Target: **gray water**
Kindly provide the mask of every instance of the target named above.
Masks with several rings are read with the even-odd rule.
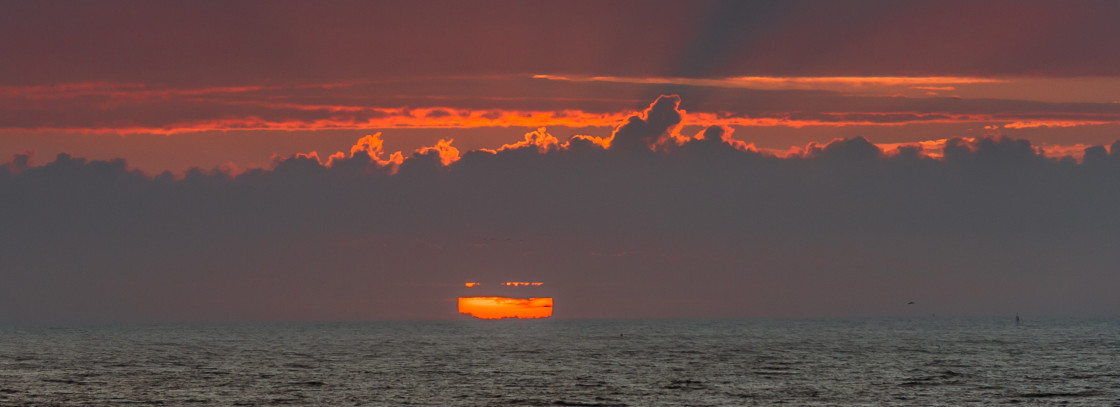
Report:
[[[1031,319],[1017,326],[1011,318],[954,319],[932,318],[914,319],[742,320],[528,320],[421,322],[222,324],[0,328],[0,405],[296,405],[581,406],[820,405],[1120,405],[1120,319]]]

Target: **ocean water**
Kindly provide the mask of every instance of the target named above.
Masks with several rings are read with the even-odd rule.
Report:
[[[588,406],[869,405],[1120,405],[1120,319],[1028,319],[1016,326],[1012,318],[929,319],[720,320],[529,320],[418,322],[216,324],[43,327],[0,327],[0,405],[137,405]]]

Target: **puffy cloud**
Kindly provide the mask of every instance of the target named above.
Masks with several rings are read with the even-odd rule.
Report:
[[[361,138],[351,147],[348,159],[344,153],[340,152],[333,155],[331,160],[327,162],[327,166],[336,167],[355,164],[345,164],[353,161],[358,167],[362,167],[364,172],[368,173],[371,169],[364,166],[375,163],[375,167],[389,168],[391,172],[395,172],[398,167],[403,163],[404,159],[403,155],[400,151],[394,152],[383,158],[384,150],[384,143],[380,132],[372,135],[367,135]]]
[[[640,115],[631,116],[624,125],[618,127],[612,134],[610,144],[611,149],[617,151],[636,151],[650,148],[658,144],[665,143],[680,124],[682,119],[681,113],[678,109],[681,101],[679,96],[673,95],[667,96],[663,95],[659,97]]]
[[[546,128],[542,127],[535,131],[526,133],[523,140],[512,144],[506,144],[494,152],[527,148],[534,148],[540,153],[545,153],[560,146],[559,140],[547,132]]]
[[[26,153],[17,154],[13,156],[11,161],[1,168],[6,169],[8,173],[17,174],[29,168],[31,158],[34,152],[24,152]]]
[[[454,141],[451,139],[443,140],[439,140],[435,146],[421,148],[416,152],[416,156],[433,156],[438,157],[441,164],[445,166],[448,166],[460,159],[459,150],[450,144]]]

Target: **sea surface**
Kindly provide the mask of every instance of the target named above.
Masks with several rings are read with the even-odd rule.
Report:
[[[167,405],[558,406],[911,405],[1120,405],[1120,319],[1026,318],[1020,326],[1011,318],[928,318],[905,319],[629,320],[526,320],[421,322],[164,324],[49,327],[0,327],[0,405]]]

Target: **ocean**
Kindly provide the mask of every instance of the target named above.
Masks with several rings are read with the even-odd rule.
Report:
[[[430,322],[153,324],[50,327],[0,326],[0,406],[100,405],[551,406],[722,406],[787,404],[805,406],[956,405],[1120,405],[1120,318],[1027,318],[1018,326],[1012,318],[925,318],[682,320],[474,320]]]

